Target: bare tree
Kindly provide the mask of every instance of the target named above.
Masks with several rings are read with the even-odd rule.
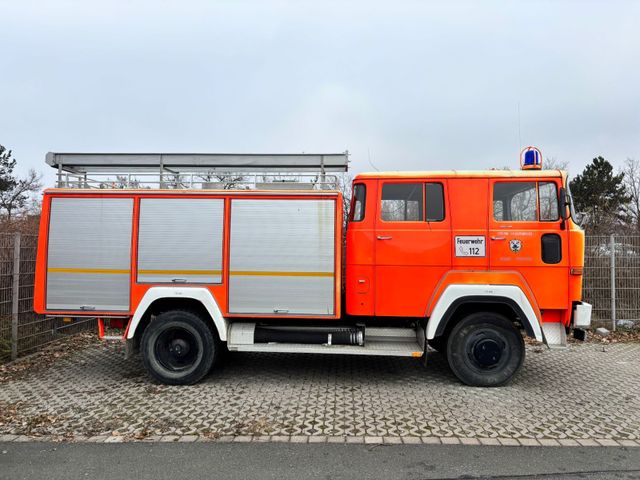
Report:
[[[545,170],[561,170],[568,171],[569,167],[569,161],[560,161],[555,158],[557,157],[547,157],[542,165]]]
[[[222,184],[222,189],[227,190],[240,188],[239,187],[246,181],[245,176],[237,173],[220,173],[209,171],[197,176],[198,179],[204,182],[213,182]]]
[[[124,175],[116,175],[115,180],[106,181],[99,184],[99,188],[104,189],[125,189],[129,188],[136,189],[142,188],[141,183],[138,179]]]
[[[163,176],[163,180],[160,186],[161,188],[172,189],[182,189],[188,186],[185,182],[186,180],[186,176],[179,173],[171,173]]]
[[[563,170],[567,171],[569,167],[569,161],[560,161],[555,158],[557,157],[547,157],[544,161],[542,165],[543,169],[548,170]],[[491,168],[496,170],[513,170],[513,167],[505,166],[497,168]]]
[[[9,185],[7,189],[0,190],[0,211],[4,211],[6,220],[11,220],[12,216],[18,211],[22,210],[28,206],[30,197],[34,193],[40,191],[42,187],[41,175],[31,168],[26,177],[16,179]]]
[[[347,173],[345,173],[340,175],[336,175],[336,189],[342,193],[343,205],[343,222],[346,227],[346,223],[347,224],[351,201],[353,176]]]
[[[626,207],[627,213],[637,232],[640,233],[640,161],[628,157],[622,170],[624,174],[623,181],[626,188],[626,191],[630,199]]]

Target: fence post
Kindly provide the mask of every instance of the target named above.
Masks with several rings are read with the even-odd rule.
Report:
[[[610,256],[611,264],[610,268],[611,294],[611,308],[612,330],[615,331],[616,329],[616,264],[615,243],[615,239],[614,234],[610,234]]]
[[[18,350],[18,327],[19,305],[20,256],[21,240],[21,233],[17,231],[14,235],[13,268],[12,297],[11,336],[11,357],[13,361],[17,358]]]

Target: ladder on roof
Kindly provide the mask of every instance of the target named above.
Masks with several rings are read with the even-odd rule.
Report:
[[[348,150],[343,153],[315,154],[237,154],[201,153],[46,153],[46,163],[57,170],[57,188],[178,189],[305,189],[336,189],[340,178],[335,174],[348,172]]]

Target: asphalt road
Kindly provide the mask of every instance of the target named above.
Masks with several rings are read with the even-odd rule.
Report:
[[[268,443],[220,444],[212,443],[157,443],[91,444],[16,443],[0,443],[0,479],[46,479],[50,480],[89,479],[201,479],[222,478],[232,480],[239,479],[375,479],[486,478],[538,478],[589,479],[593,478],[640,479],[640,449],[615,447],[529,447],[372,445],[303,445]]]

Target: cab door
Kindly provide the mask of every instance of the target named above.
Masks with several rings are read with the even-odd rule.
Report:
[[[559,178],[543,179],[494,179],[490,181],[490,193],[492,200],[492,211],[489,219],[490,269],[518,271],[524,277],[531,289],[541,309],[567,309],[568,289],[568,269],[569,261],[567,232],[560,217],[558,205],[558,194],[561,186]]]
[[[375,224],[374,248],[375,262],[375,316],[392,316],[417,317],[424,316],[427,300],[438,281],[451,266],[451,249],[450,220],[445,208],[446,182],[442,180],[399,179],[379,180]]]

